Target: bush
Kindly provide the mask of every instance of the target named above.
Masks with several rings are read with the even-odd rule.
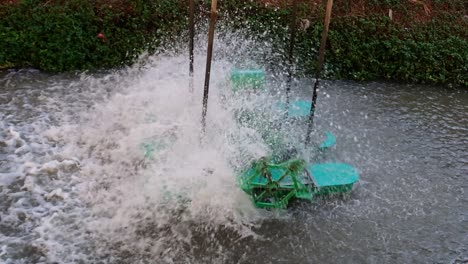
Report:
[[[0,9],[0,65],[14,65],[18,67],[32,66],[47,71],[54,72],[106,68],[113,67],[133,62],[142,51],[154,49],[159,43],[160,39],[176,30],[181,28],[183,21],[178,18],[182,4],[176,0],[149,1],[137,0],[117,2],[94,1],[78,0],[56,1],[23,0],[16,4],[2,5]],[[97,37],[100,32],[104,38]]]
[[[162,39],[172,35],[178,36],[186,27],[187,2],[179,0],[96,0],[92,1],[82,0],[10,0],[11,4],[0,4],[0,67],[21,67],[30,66],[53,72],[109,68],[132,63],[145,50],[153,51],[160,46]],[[384,79],[428,83],[468,86],[468,31],[468,23],[464,9],[464,0],[432,0],[430,15],[422,6],[395,0],[364,0],[359,2],[347,1],[337,1],[334,6],[327,50],[324,77],[335,79],[369,80]],[[274,50],[269,58],[261,58],[271,65],[286,65],[289,39],[290,8],[287,1],[247,0],[225,0],[219,2],[220,22],[227,24],[234,29],[247,29],[261,41],[271,42]],[[298,31],[295,52],[298,74],[310,74],[314,72],[322,27],[324,11],[323,1],[315,0],[299,0],[298,19],[306,18],[311,21],[309,29]],[[210,1],[198,1],[202,14],[210,10]],[[388,19],[388,8],[394,10],[395,16],[393,20]],[[100,32],[105,36],[105,40],[96,37]]]
[[[358,20],[354,18],[338,20],[334,22],[329,38],[328,61],[333,68],[332,77],[342,79],[368,80],[385,79],[413,82],[451,84],[468,86],[468,78],[466,74],[468,70],[468,40],[456,34],[452,35],[447,33],[445,26],[441,26],[435,21],[414,28],[405,28],[396,24],[384,17],[372,17]]]
[[[327,78],[336,79],[367,80],[376,80],[380,79],[412,82],[468,86],[468,38],[466,29],[468,24],[461,11],[457,11],[462,1],[450,1],[440,0],[436,3],[438,10],[432,9],[432,18],[426,15],[418,20],[412,6],[406,6],[399,1],[387,0],[368,0],[368,8],[373,7],[373,11],[364,16],[345,13],[347,1],[335,3],[331,24],[327,48],[325,69],[322,75]],[[289,16],[291,12],[290,7],[274,8],[246,0],[231,0],[226,12],[237,18],[233,23],[240,28],[248,26],[253,33],[264,39],[274,39],[275,54],[281,54],[276,58],[269,58],[274,65],[279,65],[280,61],[286,61],[289,42]],[[312,12],[307,9],[310,5],[299,5],[299,18],[307,18],[311,20],[311,26],[305,31],[298,31],[295,50],[299,73],[309,75],[315,71],[323,18],[323,6]],[[393,22],[388,16],[380,14],[378,10],[389,7],[396,8],[408,17]],[[233,9],[232,2],[238,7],[243,6],[241,15]],[[425,12],[421,6],[419,12]],[[266,30],[268,34],[263,34]]]

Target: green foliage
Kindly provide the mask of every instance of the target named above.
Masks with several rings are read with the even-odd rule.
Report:
[[[149,1],[137,0],[127,1],[119,6],[103,3],[98,6],[99,1],[71,0],[55,3],[51,1],[24,0],[14,5],[0,5],[0,65],[13,65],[17,67],[32,66],[46,71],[55,72],[74,70],[83,70],[113,67],[133,62],[144,50],[154,49],[160,39],[174,30],[180,29],[184,21],[175,24],[171,21],[178,21],[178,13],[183,6],[177,0]],[[96,37],[99,33],[104,34],[105,40]]]
[[[421,22],[415,23],[411,26],[397,23],[382,15],[332,17],[327,48],[325,69],[322,76],[335,79],[370,80],[382,79],[412,82],[468,86],[468,39],[467,22],[457,14],[446,12],[442,12],[428,22]],[[240,28],[248,27],[262,41],[266,39],[273,40],[274,54],[278,54],[276,58],[269,58],[271,64],[278,65],[287,60],[287,54],[289,42],[289,33],[288,29],[291,10],[287,8],[280,9],[267,7],[248,0],[233,0],[227,1],[243,11],[241,15],[235,13],[238,20],[234,20],[233,24]],[[295,55],[297,63],[298,74],[313,74],[316,67],[317,54],[322,30],[323,16],[312,18],[310,14],[302,12],[298,18],[311,18],[311,25],[307,30],[297,32],[295,48]],[[398,6],[405,9],[401,1],[391,0],[369,0],[367,4],[383,7],[389,7]],[[235,8],[226,3],[228,12]],[[440,4],[450,4],[444,0],[439,0]]]
[[[387,18],[377,17],[361,19],[350,18],[334,21],[329,38],[329,47],[327,57],[328,63],[333,66],[332,77],[340,79],[370,80],[379,79],[386,79],[412,82],[435,83],[461,85],[468,85],[468,48],[468,40],[460,35],[449,33],[446,22],[441,25],[435,21],[418,27],[405,28],[394,23]]]
[[[94,1],[80,0],[22,0],[15,4],[0,4],[0,67],[21,67],[30,66],[52,72],[109,68],[132,63],[144,50],[153,51],[160,46],[161,40],[173,35],[177,37],[186,27],[187,2],[179,0],[135,0],[121,1],[99,0]],[[406,10],[404,23],[398,23],[376,13],[363,16],[333,14],[326,57],[326,63],[323,76],[327,78],[340,79],[368,80],[383,79],[468,86],[468,23],[464,15],[464,0],[432,0],[434,16],[430,20],[406,24],[411,18],[411,8],[415,9],[414,4],[395,0],[365,0],[366,5],[377,10],[397,9]],[[235,29],[247,29],[260,40],[272,43],[273,52],[267,63],[277,66],[286,64],[289,41],[290,8],[286,3],[280,8],[250,0],[219,0],[220,21]],[[323,6],[314,11],[304,2],[298,7],[298,19],[306,18],[311,21],[309,29],[297,31],[295,54],[298,74],[310,74],[314,72],[323,20]],[[336,14],[350,9],[350,1],[337,1],[334,8]],[[205,12],[209,11],[210,1],[196,1]],[[97,33],[102,33],[106,36],[105,42],[98,38]]]

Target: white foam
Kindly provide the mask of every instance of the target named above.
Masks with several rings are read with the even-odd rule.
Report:
[[[13,172],[9,172],[11,173],[0,173],[0,186],[7,186],[11,184],[15,179],[21,176],[21,173]]]
[[[259,106],[258,101],[269,99],[252,95],[248,100],[234,97],[230,91],[228,79],[233,60],[216,59],[213,64],[206,130],[206,134],[201,136],[202,89],[204,78],[204,61],[196,61],[195,92],[190,94],[186,55],[162,55],[149,58],[143,67],[137,66],[117,72],[96,76],[82,74],[77,81],[65,86],[74,92],[60,93],[61,83],[49,84],[47,96],[37,95],[39,106],[29,105],[40,109],[41,116],[26,127],[36,133],[25,140],[14,126],[10,127],[2,141],[17,166],[12,169],[15,173],[0,174],[0,183],[7,186],[20,179],[18,190],[7,189],[6,196],[16,201],[9,213],[12,225],[17,221],[22,221],[34,235],[33,244],[44,256],[40,262],[74,263],[78,260],[89,262],[104,260],[110,262],[127,257],[109,255],[128,251],[135,255],[149,254],[155,260],[175,261],[193,240],[194,233],[203,232],[208,237],[220,230],[237,233],[238,238],[254,235],[251,228],[267,214],[254,208],[248,196],[240,190],[237,181],[239,170],[253,159],[268,154],[268,148],[254,129],[240,126],[233,115],[238,105],[254,109]],[[152,158],[145,157],[144,142],[157,144]],[[6,241],[9,246],[3,252],[12,252],[14,245],[12,239],[0,238],[0,243]],[[24,219],[20,220],[16,213],[24,214]],[[196,58],[204,57],[204,49]],[[245,47],[237,51],[241,55]],[[190,257],[190,250],[184,257]]]
[[[61,127],[52,127],[43,134],[49,140],[63,146],[58,159],[42,164],[37,173],[53,175],[63,176],[69,184],[43,194],[46,201],[73,203],[74,209],[66,212],[60,210],[43,220],[43,224],[35,230],[42,236],[37,242],[47,249],[48,259],[66,263],[77,256],[68,254],[71,250],[76,254],[81,254],[78,245],[88,240],[81,234],[87,230],[93,234],[93,239],[104,243],[93,250],[104,250],[106,243],[112,248],[124,241],[132,241],[124,246],[136,254],[150,250],[154,254],[161,254],[170,259],[176,257],[177,245],[168,252],[168,245],[174,243],[189,243],[191,230],[188,225],[199,225],[206,229],[229,228],[243,236],[251,234],[250,227],[263,217],[262,213],[254,208],[248,197],[238,186],[236,169],[248,163],[251,159],[266,154],[267,148],[253,129],[240,127],[233,117],[232,106],[237,104],[232,97],[226,102],[228,67],[228,62],[218,61],[214,63],[207,121],[206,134],[201,138],[200,118],[202,90],[198,88],[193,95],[189,91],[185,56],[154,57],[148,68],[136,73],[139,78],[129,77],[133,82],[113,83],[116,93],[79,116],[81,121],[76,125],[65,124]],[[147,241],[147,236],[141,235],[139,230],[153,227],[163,228],[170,227],[170,235],[156,235],[159,246]],[[70,214],[76,214],[80,219],[74,220],[80,234],[72,239],[63,237],[64,233],[75,232],[61,219],[70,219]],[[142,143],[152,141],[163,142],[162,147],[155,150],[152,160],[145,157]],[[40,191],[28,176],[24,189]],[[202,71],[195,75],[197,88],[202,87]],[[67,168],[80,169],[71,175],[67,174]],[[100,83],[89,78],[89,82]]]

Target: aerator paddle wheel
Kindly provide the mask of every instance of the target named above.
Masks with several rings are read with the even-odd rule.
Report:
[[[257,160],[243,171],[239,171],[239,180],[241,188],[251,196],[255,206],[262,208],[286,208],[291,198],[311,200],[316,196],[348,192],[359,179],[359,175],[356,169],[349,164],[341,163],[327,163],[311,164],[302,159],[292,158],[278,164],[267,158],[262,158]],[[326,140],[316,148],[310,148],[310,137],[312,130],[320,75],[323,65],[325,48],[333,1],[327,1],[326,15],[320,48],[315,81],[311,100],[292,100],[290,93],[293,73],[293,57],[296,20],[297,1],[294,0],[291,21],[291,32],[289,54],[289,68],[285,102],[279,101],[273,104],[274,108],[272,112],[290,119],[307,120],[307,131],[305,143],[306,151],[311,150],[320,153],[334,146],[337,141],[332,133],[326,132]],[[235,91],[246,90],[247,94],[263,92],[266,81],[266,75],[263,69],[249,68],[251,69],[233,69],[230,76],[231,88]],[[217,17],[217,0],[212,0],[209,30],[202,113],[201,125],[202,138],[205,134],[206,126],[206,116],[208,109],[208,102],[211,66],[215,25]],[[193,78],[194,18],[194,1],[190,1],[190,17],[189,21],[190,41],[189,91],[193,94],[194,86]],[[272,141],[271,155],[278,157],[283,147],[275,130],[262,131],[261,127],[253,125],[265,142]],[[238,115],[238,121],[240,125],[260,124],[263,120],[262,115],[251,114],[245,109],[240,109]],[[160,144],[156,141],[143,143],[142,148],[145,153],[145,158],[152,159],[154,152],[164,148],[165,144]]]
[[[263,158],[254,162],[250,168],[244,172],[240,180],[241,187],[246,193],[250,194],[255,205],[261,208],[286,208],[290,199],[295,197],[298,198],[312,199],[312,180],[305,171],[306,161],[299,159],[294,159],[278,164],[271,163],[267,158]]]
[[[326,196],[336,194],[343,194],[351,191],[353,186],[359,180],[359,174],[357,170],[349,164],[341,163],[322,163],[312,164],[300,159],[290,159],[281,163],[273,163],[266,158],[261,158],[253,163],[249,168],[241,173],[239,178],[241,187],[246,193],[250,195],[255,206],[261,208],[282,209],[287,208],[288,204],[291,199],[302,199],[312,201],[315,197]]]

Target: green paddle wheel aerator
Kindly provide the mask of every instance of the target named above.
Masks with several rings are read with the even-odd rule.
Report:
[[[296,159],[277,164],[269,163],[267,159],[263,158],[253,163],[250,169],[244,172],[241,178],[240,183],[241,187],[246,193],[250,194],[255,205],[260,208],[286,208],[290,199],[294,197],[305,199],[312,200],[312,190],[309,185],[303,183],[313,180],[304,174],[305,164],[303,160]]]
[[[350,165],[343,163],[322,163],[314,164],[308,163],[304,160],[295,158],[278,163],[267,158],[261,158],[252,163],[248,168],[240,173],[239,178],[239,182],[241,189],[250,195],[255,206],[260,208],[279,209],[286,209],[291,199],[300,199],[313,201],[315,197],[333,194],[349,192],[353,186],[359,179],[359,175],[356,169]],[[234,91],[246,89],[249,90],[262,90],[265,83],[265,72],[260,69],[234,69],[231,73],[230,80]],[[299,99],[291,101],[288,106],[280,101],[273,104],[277,110],[288,113],[288,118],[308,118],[312,104],[312,102],[306,100]],[[322,152],[336,145],[336,138],[331,132],[325,132],[326,139],[318,146],[317,151]],[[256,115],[251,115],[254,119]]]
[[[241,173],[240,178],[240,185],[243,191],[250,195],[255,206],[260,208],[281,209],[287,208],[288,204],[291,199],[300,199],[312,201],[316,197],[334,194],[349,192],[358,180],[359,176],[357,170],[348,164],[338,163],[307,164],[304,160],[298,159],[293,159],[280,163],[270,163],[265,157],[254,162],[250,168]]]

